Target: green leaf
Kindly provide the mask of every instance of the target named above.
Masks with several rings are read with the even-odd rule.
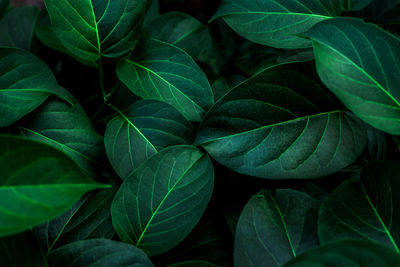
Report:
[[[150,34],[152,38],[174,45],[184,50],[194,59],[198,59],[204,51],[211,48],[213,44],[211,35],[207,26],[203,24],[195,18],[186,13],[180,12],[170,12],[161,15],[154,19],[145,29]]]
[[[57,36],[66,48],[77,57],[86,61],[97,61],[101,56],[108,57],[118,57],[130,51],[135,47],[146,9],[147,0],[136,0],[132,1],[124,0],[99,0],[95,1],[91,0],[44,0],[51,19],[52,25]]]
[[[302,178],[316,178],[331,174],[347,166],[357,159],[364,149],[366,144],[366,133],[364,125],[351,114],[337,108],[331,97],[314,82],[301,74],[288,68],[283,65],[268,69],[240,84],[218,101],[207,114],[200,127],[195,143],[203,146],[213,158],[223,165],[237,172],[262,178],[275,179]]]
[[[142,100],[133,104],[127,109],[125,113],[121,113],[107,124],[104,141],[107,154],[110,161],[114,169],[122,179],[126,178],[141,164],[158,151],[166,147],[174,145],[189,144],[193,143],[194,135],[194,128],[175,108],[170,105],[163,102],[152,100]]]
[[[190,121],[200,121],[205,112],[213,105],[213,96],[211,88],[206,76],[187,53],[180,49],[172,45],[156,40],[150,40],[141,47],[135,50],[133,54],[128,58],[119,62],[117,68],[117,76],[132,92],[141,97],[147,99],[154,99],[163,101],[173,106],[177,109]]]
[[[319,22],[329,19],[339,14],[340,10],[340,0],[256,0],[251,1],[243,0],[224,0],[212,19],[222,18],[238,34],[253,42],[278,48],[283,48],[290,49],[311,47],[311,42],[297,35],[303,33]]]
[[[313,43],[315,57],[319,76],[324,83],[342,102],[360,118],[374,127],[392,134],[400,134],[400,60],[400,39],[386,32],[372,24],[368,24],[358,19],[350,18],[336,18],[318,24],[307,33]]]
[[[96,166],[99,166],[99,162],[104,155],[103,138],[96,131],[92,125],[90,120],[81,106],[77,102],[72,106],[62,101],[55,99],[50,99],[30,116],[22,122],[20,127],[24,136],[36,140],[46,143],[62,151],[72,158],[85,174],[93,178],[97,175]]]
[[[113,224],[117,234],[123,242],[131,243],[142,249],[150,256],[158,255],[174,247],[187,236],[198,222],[210,200],[213,189],[214,173],[212,164],[208,156],[194,147],[188,146],[174,146],[165,149],[156,154],[139,167],[134,173],[123,182],[112,204],[111,211]]]
[[[12,124],[35,109],[47,99],[52,93],[72,104],[74,101],[66,91],[60,88],[50,69],[34,55],[26,51],[12,48],[0,48],[0,127],[5,127]]]
[[[234,255],[234,262],[235,266],[280,266],[304,251],[318,245],[317,226],[316,221],[318,213],[319,201],[302,192],[289,189],[279,189],[275,191],[263,191],[252,197],[245,207],[241,215],[236,229]]]
[[[0,22],[0,46],[20,48],[26,50],[30,50],[34,29],[38,15],[38,10],[34,7],[28,6],[23,7],[11,9],[9,12],[8,11]]]
[[[1,264],[4,266],[13,266],[36,267],[48,267],[47,259],[31,232],[26,232],[8,237],[4,237],[0,239],[0,247],[2,248],[0,251],[0,259],[2,260]]]
[[[6,12],[9,6],[9,0],[0,0],[0,20]]]
[[[103,190],[92,193],[87,197],[73,206],[70,210],[61,216],[38,227],[34,228],[34,232],[41,242],[43,247],[49,252],[53,249],[76,241],[97,238],[106,238],[111,239],[115,234],[112,224],[110,209],[112,201],[119,187],[113,185],[113,188],[109,190]]]
[[[342,0],[342,10],[347,11],[345,12],[353,11],[357,11],[362,9],[368,6],[372,1],[373,0]]]
[[[90,240],[78,241],[64,246],[55,250],[49,254],[49,262],[53,267],[74,266],[113,266],[117,267],[134,266],[152,267],[153,265],[144,252],[134,246],[120,242],[106,239],[92,239]]]
[[[320,241],[324,243],[332,240],[343,239],[363,239],[380,243],[389,246],[400,253],[400,218],[397,213],[400,208],[400,195],[397,193],[400,188],[400,167],[399,162],[375,162],[367,165],[362,169],[360,181],[351,182],[346,182],[335,190],[326,200],[321,207],[318,223]]]
[[[150,23],[156,18],[158,17],[160,12],[159,11],[160,7],[159,6],[159,1],[157,0],[152,0],[151,6],[148,9],[146,14],[144,18],[143,25],[145,27]]]
[[[342,267],[344,266],[349,267],[361,266],[365,267],[388,266],[400,266],[400,256],[392,250],[380,245],[370,242],[354,240],[344,240],[330,243],[316,248],[300,255],[295,258],[283,266],[286,267],[300,267],[319,266]]]
[[[198,260],[189,260],[191,261],[186,261],[172,264],[167,266],[168,267],[216,267],[221,266],[206,261]]]
[[[4,135],[0,135],[0,226],[0,236],[6,236],[26,230],[45,222],[62,214],[78,201],[82,195],[91,190],[108,187],[109,186],[95,183],[84,175],[76,164],[68,157],[61,152],[41,143],[36,142],[17,137]]]
[[[385,133],[372,127],[368,127],[367,131],[368,137],[368,147],[369,157],[371,160],[378,161],[384,161],[386,158],[388,147]]]

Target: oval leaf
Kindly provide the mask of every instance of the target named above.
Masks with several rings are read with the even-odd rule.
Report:
[[[289,1],[285,0],[224,0],[212,19],[223,18],[228,25],[236,32],[240,35],[253,42],[278,48],[284,48],[289,49],[310,47],[312,42],[298,36],[298,34],[305,32],[317,23],[335,16],[340,12],[340,0],[293,0]]]
[[[125,180],[118,192],[112,204],[111,210],[113,225],[119,237],[122,241],[134,244],[145,251],[150,256],[160,254],[172,248],[185,238],[199,221],[211,197],[213,189],[214,174],[212,165],[208,156],[196,148],[189,146],[175,146],[167,148],[156,154],[139,167],[132,175]]]
[[[332,240],[343,239],[363,239],[380,243],[388,246],[399,252],[400,242],[400,217],[397,215],[400,208],[400,196],[396,193],[400,188],[400,168],[399,162],[377,163],[371,163],[363,168],[360,181],[352,182],[347,182],[337,188],[323,204],[321,208],[318,222],[319,226],[319,236],[321,242],[328,242]]]
[[[316,220],[318,213],[319,201],[302,192],[286,189],[280,189],[275,192],[269,191],[263,191],[252,197],[245,207],[240,217],[237,227],[235,236],[234,263],[235,266],[280,266],[304,251],[318,245],[318,241]]]
[[[381,266],[400,266],[400,256],[392,250],[380,245],[371,242],[351,240],[344,240],[330,243],[316,248],[302,254],[292,260],[283,266],[286,267],[295,267],[318,266],[329,266],[333,267],[354,266],[372,267]]]
[[[61,152],[41,143],[36,142],[12,136],[0,135],[0,175],[1,179],[0,184],[0,236],[5,236],[20,232],[31,228],[62,214],[81,198],[82,195],[91,190],[108,187],[107,186],[95,183],[84,175],[73,161]]]
[[[205,112],[210,108],[213,103],[213,95],[211,87],[206,76],[187,53],[180,49],[172,45],[156,40],[150,40],[141,47],[135,50],[133,54],[127,59],[120,61],[117,67],[117,73],[118,77],[132,92],[141,97],[147,99],[155,99],[163,101],[173,106],[177,109],[184,115],[186,119],[193,121],[200,121]]]
[[[312,39],[317,67],[320,78],[329,89],[351,110],[360,118],[374,127],[392,134],[400,134],[400,52],[400,39],[386,32],[374,25],[365,23],[359,19],[347,18],[336,18],[317,25],[306,34]]]
[[[312,178],[321,177],[335,172],[352,163],[362,152],[366,144],[366,132],[362,123],[350,114],[336,108],[330,96],[315,83],[299,73],[283,67],[279,66],[264,71],[236,87],[216,103],[206,116],[200,127],[197,137],[196,142],[204,147],[212,157],[222,164],[238,172],[262,178],[280,179],[297,178]]]
[[[53,267],[72,266],[113,266],[117,267],[134,266],[152,267],[153,265],[150,260],[144,252],[134,246],[120,242],[106,239],[92,239],[90,240],[78,241],[64,246],[55,250],[49,254],[49,262]]]
[[[45,2],[55,33],[65,47],[75,56],[83,60],[90,61],[97,61],[101,56],[110,57],[118,57],[128,52],[133,49],[139,36],[138,32],[142,25],[144,14],[146,10],[147,0],[85,0],[76,1],[74,0],[45,0]]]

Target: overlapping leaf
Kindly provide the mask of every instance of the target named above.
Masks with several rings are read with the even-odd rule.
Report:
[[[117,67],[117,74],[119,78],[132,92],[141,97],[147,99],[154,99],[163,101],[173,106],[177,109],[190,121],[200,121],[205,112],[210,108],[213,103],[213,97],[211,88],[205,75],[188,54],[182,50],[172,45],[156,40],[150,40],[141,47],[135,50],[133,54],[127,59],[120,61]]]
[[[41,61],[29,52],[23,50],[11,48],[0,48],[0,127],[8,126],[12,124],[35,109],[47,99],[52,94],[56,95],[72,103],[75,101],[63,90],[59,87],[50,69]]]
[[[384,266],[396,266],[400,265],[400,258],[399,254],[385,247],[371,242],[352,240],[344,240],[342,241],[333,242],[313,249],[298,256],[283,266],[286,267],[294,267],[317,266],[330,266],[334,267],[351,266],[363,266],[367,267]]]
[[[245,174],[263,178],[285,179],[292,178],[314,178],[324,176],[335,172],[352,163],[364,150],[366,143],[366,132],[362,123],[351,114],[337,108],[329,95],[315,83],[299,73],[283,66],[278,66],[264,71],[236,87],[216,103],[206,116],[200,127],[195,143],[202,145],[214,159],[233,170]]]
[[[49,262],[53,267],[72,266],[113,266],[118,267],[133,266],[152,267],[153,265],[145,253],[138,248],[132,245],[107,239],[91,239],[89,240],[79,241],[71,243],[55,250],[49,254]]]
[[[109,122],[106,130],[104,142],[108,157],[114,169],[123,180],[130,175],[136,168],[154,154],[163,148],[174,145],[192,144],[194,137],[194,128],[175,108],[170,105],[163,102],[152,100],[142,100],[131,105],[124,114],[120,114]]]
[[[124,181],[113,202],[111,210],[113,225],[120,239],[125,242],[131,243],[142,249],[150,256],[159,254],[169,250],[175,246],[186,237],[198,222],[204,211],[210,199],[213,189],[214,174],[212,165],[208,156],[196,148],[189,146],[174,146],[165,149],[156,154],[139,167],[133,174]]]
[[[82,107],[77,102],[72,106],[62,101],[55,99],[50,99],[23,122],[21,126],[24,136],[46,143],[62,151],[71,157],[81,168],[87,175],[94,178],[96,175],[96,166],[99,166],[99,162],[102,156],[104,156],[103,138],[96,132]]]
[[[245,266],[280,266],[299,254],[318,245],[317,226],[316,221],[318,213],[319,201],[302,192],[286,189],[280,189],[275,192],[269,191],[263,191],[252,197],[244,209],[240,217],[237,227],[235,237],[234,263],[236,267]]]
[[[97,61],[101,56],[110,57],[117,57],[122,55],[133,49],[139,36],[138,32],[141,26],[148,0],[99,0],[95,1],[91,0],[44,0],[49,13],[54,30],[57,36],[70,53],[79,58],[86,61]]]
[[[83,194],[91,190],[107,187],[105,185],[97,184],[85,176],[74,162],[61,152],[47,145],[13,136],[0,135],[0,175],[1,179],[0,184],[0,236],[5,236],[20,232],[31,228],[51,219],[61,215],[80,199]]]
[[[318,72],[320,77],[327,87],[351,110],[360,118],[380,130],[393,134],[400,134],[400,39],[384,31],[375,25],[365,23],[359,19],[349,18],[337,18],[320,23],[313,28],[306,34],[312,39]]]
[[[360,181],[352,182],[348,182],[338,187],[324,203],[321,207],[319,219],[319,235],[321,242],[327,242],[339,239],[363,239],[377,242],[386,245],[399,252],[400,242],[400,219],[399,215],[400,203],[400,197],[397,193],[400,189],[400,168],[399,162],[388,162],[386,163],[371,163],[363,168]]]
[[[301,33],[308,30],[317,23],[333,17],[339,14],[341,0],[257,0],[250,1],[245,0],[224,0],[213,19],[219,18],[223,18],[228,25],[237,33],[253,42],[278,48],[284,48],[289,49],[310,47],[311,43],[307,40],[298,36]]]
[[[20,48],[26,50],[30,50],[33,35],[37,17],[38,15],[38,11],[35,7],[25,6],[26,7],[16,8],[11,10],[1,19],[0,24],[0,46]]]

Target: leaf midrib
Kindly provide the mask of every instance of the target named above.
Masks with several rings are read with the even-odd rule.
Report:
[[[251,12],[235,12],[222,14],[211,19],[211,21],[221,17],[233,15],[246,15],[251,14],[274,15],[282,15],[301,16],[305,16],[318,18],[327,19],[333,18],[332,16],[328,16],[310,13],[304,13],[284,12],[269,12],[265,11],[265,12],[260,11],[260,12],[253,11]]]

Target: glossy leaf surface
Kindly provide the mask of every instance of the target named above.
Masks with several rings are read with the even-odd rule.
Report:
[[[57,36],[66,48],[74,55],[82,60],[91,61],[97,61],[101,56],[110,57],[117,57],[122,55],[134,48],[138,37],[138,31],[141,26],[146,8],[147,0],[99,0],[95,1],[91,0],[44,0],[49,13],[54,30]]]
[[[317,25],[306,34],[313,40],[314,52],[319,76],[324,83],[342,102],[360,118],[374,127],[391,134],[400,134],[400,74],[400,39],[384,31],[375,25],[366,23],[358,19],[350,18],[336,18]]]
[[[89,240],[79,241],[71,243],[55,250],[49,254],[49,263],[53,266],[57,267],[70,266],[113,266],[120,267],[131,266],[152,267],[153,265],[144,252],[132,245],[107,239],[91,239]]]
[[[213,96],[211,88],[206,76],[187,53],[180,49],[172,45],[156,40],[150,40],[141,47],[135,50],[133,54],[127,59],[120,61],[117,68],[117,73],[118,77],[132,92],[141,97],[147,99],[154,99],[163,101],[173,106],[183,114],[185,118],[191,121],[200,121],[205,112],[210,108],[213,103]]]
[[[219,18],[223,18],[228,25],[236,32],[240,35],[253,42],[278,48],[284,48],[289,49],[310,47],[311,43],[307,40],[298,36],[300,34],[306,31],[316,24],[320,22],[338,15],[340,11],[340,0],[255,0],[251,1],[243,0],[224,0],[218,10],[213,19]]]
[[[0,236],[4,236],[20,232],[31,228],[60,215],[70,208],[74,203],[78,201],[83,194],[91,190],[108,187],[106,185],[96,184],[82,173],[77,165],[68,157],[59,151],[46,145],[36,142],[16,137],[5,135],[0,135],[0,175],[1,179],[0,186]]]
[[[237,227],[235,237],[234,266],[281,266],[288,261],[306,250],[314,247],[318,245],[317,227],[316,221],[318,213],[319,201],[302,192],[288,189],[279,189],[274,192],[270,191],[263,191],[252,197],[245,207],[240,217]]]
[[[396,193],[400,188],[400,166],[398,162],[377,163],[371,163],[363,168],[360,181],[351,182],[347,182],[337,188],[321,207],[319,219],[319,235],[320,239],[323,243],[339,239],[363,239],[383,244],[399,252],[400,242],[400,218],[399,214],[400,204],[400,196]]]
[[[213,189],[214,174],[212,165],[208,156],[196,148],[189,146],[174,146],[165,149],[156,154],[139,167],[133,174],[124,181],[112,204],[111,213],[114,227],[120,239],[125,242],[131,243],[142,249],[150,256],[160,254],[172,248],[185,238],[199,221],[210,199]]]
[[[362,123],[351,114],[338,109],[330,96],[315,83],[299,73],[283,66],[268,69],[236,87],[216,103],[206,116],[200,127],[195,143],[202,145],[215,160],[237,172],[262,178],[278,179],[299,178],[317,178],[333,173],[352,163],[364,150],[366,143],[366,132]]]
[[[371,242],[351,240],[343,240],[323,245],[300,255],[288,263],[283,266],[286,267],[296,267],[319,266],[330,266],[334,267],[351,266],[363,266],[367,267],[384,266],[398,266],[400,263],[400,258],[399,254],[385,247]]]

